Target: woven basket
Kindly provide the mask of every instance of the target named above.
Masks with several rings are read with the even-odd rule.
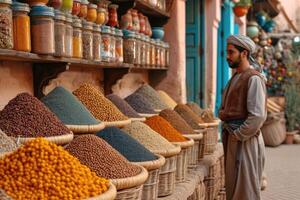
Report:
[[[206,189],[205,188],[205,184],[201,181],[196,187],[194,192],[190,197],[189,196],[187,200],[205,200]]]
[[[263,126],[261,129],[265,145],[274,147],[279,145],[283,143],[286,137],[286,129],[284,115],[283,113],[270,113],[269,112],[268,117]]]
[[[181,182],[185,181],[187,175],[188,169],[188,154],[192,148],[194,144],[194,140],[192,139],[189,140],[185,142],[173,142],[173,144],[176,144],[181,146],[181,151],[177,157],[176,174],[176,182]]]
[[[209,200],[214,200],[217,196],[221,187],[220,170],[220,162],[218,159],[215,163],[210,166],[209,167],[208,174],[205,178],[204,181],[206,188],[206,199]]]
[[[131,119],[127,119],[129,120],[117,121],[107,122],[103,122],[105,125],[105,127],[111,127],[115,126],[116,127],[120,127],[120,128],[125,126],[131,123]]]
[[[226,191],[220,191],[218,195],[218,199],[221,200],[226,200]]]
[[[134,188],[125,189],[117,191],[117,195],[115,199],[116,200],[141,200],[142,198],[142,193],[143,185],[138,185],[140,186],[132,187]]]
[[[72,132],[69,134],[57,136],[46,137],[42,137],[50,142],[54,143],[58,145],[62,145],[67,144],[73,140],[74,136]],[[20,137],[18,138],[14,138],[15,140],[21,142],[19,143],[23,144],[31,140],[37,139],[35,138],[24,138]]]
[[[116,198],[117,190],[116,192],[116,187],[114,185],[110,183],[109,189],[104,193],[100,195],[95,197],[91,197],[85,200],[114,200]]]
[[[155,155],[159,157],[158,158],[157,160],[145,162],[136,162],[133,164],[137,164],[142,166],[147,169],[149,174],[148,178],[144,184],[143,188],[142,197],[143,200],[156,200],[158,195],[158,191],[159,173],[160,169],[165,163],[165,159],[164,157],[160,155]]]
[[[200,150],[199,157],[200,161],[202,159],[204,155],[209,155],[213,153],[215,151],[217,143],[218,143],[218,126],[216,126],[214,127],[206,128],[204,132],[203,130],[203,138],[200,142]]]
[[[77,134],[93,133],[97,132],[105,128],[105,124],[104,123],[100,123],[96,125],[66,125],[68,129],[72,131],[75,134],[79,133]]]
[[[221,188],[225,187],[225,165],[224,160],[224,156],[223,154],[220,158],[220,173],[221,179],[220,183],[221,181],[220,185],[221,183]]]
[[[194,144],[191,149],[191,150],[188,154],[188,166],[189,168],[193,168],[197,166],[198,159],[199,155],[200,141],[203,137],[203,135],[201,131],[200,133],[194,134],[186,134],[183,136],[190,138],[194,140]]]
[[[146,121],[146,118],[144,117],[140,117],[142,118],[130,118],[132,122],[138,121],[142,122]]]

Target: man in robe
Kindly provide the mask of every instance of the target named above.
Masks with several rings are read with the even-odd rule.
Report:
[[[266,119],[266,94],[265,77],[261,74],[258,63],[251,56],[255,50],[255,44],[251,39],[246,36],[240,35],[232,35],[227,38],[227,61],[230,67],[236,71],[228,83],[223,94],[221,107],[219,111],[219,116],[222,121],[222,140],[224,149],[225,161],[225,183],[227,200],[261,200],[260,189],[262,173],[264,166],[264,143],[260,129]]]

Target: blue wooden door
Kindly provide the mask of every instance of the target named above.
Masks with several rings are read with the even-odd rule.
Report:
[[[204,61],[203,57],[204,33],[203,29],[204,27],[204,19],[203,4],[204,0],[187,0],[186,5],[186,77],[187,99],[189,101],[193,101],[203,106],[204,92],[203,87],[204,89],[204,69],[203,65]]]
[[[231,75],[231,71],[228,66],[226,59],[226,38],[230,35],[235,33],[234,15],[232,9],[233,3],[228,0],[225,0],[222,6],[221,11],[221,20],[219,25],[218,34],[218,51],[217,72],[217,85],[215,110],[217,115],[221,103],[222,93]]]

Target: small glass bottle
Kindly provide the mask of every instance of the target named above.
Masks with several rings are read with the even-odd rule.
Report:
[[[150,57],[151,49],[150,38],[147,36],[145,36],[146,51],[146,61],[145,65],[149,67],[151,64]]]
[[[127,63],[132,64],[136,63],[136,42],[135,33],[131,31],[123,30],[124,36],[124,62]]]
[[[155,61],[156,68],[160,68],[161,64],[160,60],[161,61],[160,55],[161,57],[160,50],[161,50],[160,45],[160,41],[161,40],[157,39],[155,41],[155,57],[156,63]]]
[[[161,68],[165,68],[166,63],[165,60],[165,45],[163,41],[161,41],[160,44],[160,58]]]
[[[135,34],[136,44],[136,60],[134,61],[137,61],[133,64],[137,65],[141,65],[141,35],[137,33]]]
[[[150,39],[150,66],[154,68],[156,65],[156,54],[155,41],[154,39]]]
[[[66,34],[66,18],[64,13],[58,10],[55,10],[54,24],[55,38],[55,51],[54,55],[60,57],[62,57],[66,55],[66,48],[65,44]]]
[[[98,8],[97,12],[97,16],[96,23],[100,25],[103,25],[105,21],[106,14],[106,10],[103,8]]]
[[[79,15],[80,11],[81,4],[81,0],[73,0],[72,15],[76,16]]]
[[[122,63],[124,61],[123,48],[123,34],[121,30],[117,29],[116,32],[116,48],[115,46],[116,54],[116,61],[120,63]]]
[[[118,26],[118,15],[117,13],[118,5],[114,4],[110,4],[108,8],[109,10],[109,18],[108,25],[112,27],[114,27]]]
[[[103,26],[101,27],[102,33],[102,38],[101,36],[102,41],[101,48],[101,55],[102,61],[107,62],[109,62],[111,57],[110,45],[111,41],[111,31],[109,27],[107,26]]]
[[[111,27],[110,26],[111,30],[111,34],[110,49],[111,55],[110,62],[116,62],[116,33],[115,28]]]
[[[78,15],[80,18],[85,19],[87,16],[88,10],[88,6],[89,2],[86,0],[81,0],[80,11]]]
[[[140,52],[141,58],[140,65],[142,65],[144,67],[146,64],[146,46],[145,37],[142,33],[140,39]]]
[[[70,14],[66,14],[66,30],[65,35],[66,33],[65,38],[65,47],[66,51],[65,52],[65,56],[69,58],[72,57],[73,51],[73,29],[72,22],[73,24],[72,15]]]
[[[97,5],[95,4],[89,4],[88,7],[87,15],[86,20],[92,22],[96,22],[97,16]]]
[[[83,58],[88,60],[92,60],[93,58],[93,32],[92,34],[93,28],[93,22],[83,21],[83,31],[82,35],[83,45]]]
[[[94,61],[101,61],[101,41],[102,43],[101,36],[101,29],[99,25],[95,24],[94,23],[93,30],[93,55]]]
[[[83,56],[82,32],[82,23],[80,19],[76,17],[74,17],[73,20],[73,58],[82,58]]]
[[[166,67],[169,67],[170,65],[170,47],[169,43],[165,43],[166,53],[166,60],[165,58],[166,62]]]
[[[5,49],[12,49],[13,47],[13,28],[12,11],[11,7],[12,1],[10,0],[0,0],[0,22],[1,26],[0,33],[0,40],[1,40],[0,44],[0,48]]]

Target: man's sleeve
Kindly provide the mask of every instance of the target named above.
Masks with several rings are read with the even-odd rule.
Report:
[[[237,129],[233,132],[237,139],[241,141],[245,141],[257,134],[257,133],[263,124],[266,119],[266,109],[265,105],[266,101],[266,87],[264,81],[261,77],[254,75],[256,76],[253,76],[249,79],[248,88],[247,107],[249,115],[245,122]]]

